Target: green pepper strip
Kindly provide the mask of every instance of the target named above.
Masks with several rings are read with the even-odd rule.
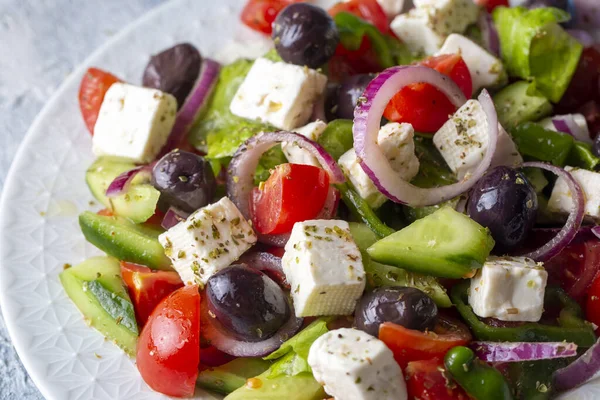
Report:
[[[366,202],[357,192],[350,188],[347,183],[343,183],[335,186],[340,190],[342,200],[354,214],[358,217],[380,238],[388,236],[395,232],[394,230],[383,223]]]
[[[463,346],[458,346],[449,350],[445,355],[444,362],[446,369],[451,376],[470,396],[476,400],[509,400],[513,399],[510,387],[502,374],[495,368],[486,364],[477,358],[472,350]]]
[[[451,292],[451,300],[463,318],[470,327],[477,339],[481,340],[515,342],[557,342],[564,341],[576,343],[580,347],[591,347],[596,341],[593,329],[583,318],[582,311],[578,304],[567,295],[562,289],[551,287],[546,287],[545,300],[546,309],[555,306],[562,307],[558,319],[559,326],[546,325],[538,323],[529,323],[516,327],[493,327],[486,324],[479,319],[467,303],[469,282],[465,281],[454,286]]]

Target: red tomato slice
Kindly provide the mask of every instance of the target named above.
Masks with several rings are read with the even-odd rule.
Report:
[[[596,276],[589,288],[586,297],[586,302],[585,306],[586,314],[586,319],[591,322],[600,327],[600,275],[596,275]],[[599,328],[595,329],[598,333]]]
[[[433,359],[409,362],[405,370],[405,377],[407,384],[408,398],[412,399],[429,400],[468,400],[469,398],[462,388],[458,386],[444,374],[445,368],[442,359],[438,358]]]
[[[183,286],[183,283],[176,272],[164,271],[153,271],[148,267],[121,261],[121,271],[124,282],[127,286],[130,297],[134,305],[137,321],[140,326],[144,326],[155,307],[159,304],[161,300],[171,293]]]
[[[475,4],[485,7],[488,13],[492,13],[493,10],[497,7],[502,6],[509,7],[509,1],[507,0],[475,0]]]
[[[379,73],[382,69],[379,64],[375,53],[371,45],[369,38],[364,36],[359,49],[352,51],[345,49],[341,43],[337,46],[335,54],[331,59],[328,64],[329,77],[332,81],[341,82],[347,78],[357,74],[372,73]]]
[[[394,122],[406,122],[411,123],[416,131],[427,133],[436,133],[441,127],[457,109],[444,94],[434,87],[428,84],[414,84],[404,88],[393,97],[387,106],[384,113],[385,118]],[[419,63],[434,69],[443,74],[448,76],[456,83],[468,99],[472,95],[472,81],[468,67],[459,55],[451,54],[431,57]]]
[[[104,96],[111,85],[122,80],[109,73],[96,68],[89,68],[81,82],[79,92],[79,103],[81,112],[85,123],[90,133],[93,135],[94,128]]]
[[[241,17],[242,22],[249,27],[257,31],[270,35],[272,32],[272,24],[280,11],[288,5],[294,3],[301,1],[302,0],[249,0],[242,12]]]
[[[387,16],[379,4],[376,0],[351,0],[338,3],[331,8],[328,12],[332,17],[341,12],[347,12],[357,16],[368,22],[378,28],[379,31],[383,33],[390,33],[389,22]]]
[[[141,333],[138,341],[136,363],[141,375],[146,383],[153,389],[168,396],[183,397],[193,396],[200,358],[200,296],[198,286],[193,285],[180,288],[164,299],[155,309]]]
[[[383,341],[392,351],[396,360],[402,368],[405,368],[409,362],[414,361],[429,359],[437,357],[442,358],[448,350],[456,346],[464,345],[471,341],[472,337],[470,332],[466,326],[460,322],[449,318],[440,316],[438,323],[433,332],[429,331],[423,332],[416,330],[412,330],[396,324],[387,322],[380,325],[379,332],[379,339]]]
[[[250,206],[253,223],[258,232],[265,234],[276,234],[290,232],[294,223],[315,218],[324,206],[329,190],[329,176],[324,170],[314,166],[297,164],[280,164],[274,171],[261,188],[255,188],[251,195]]]

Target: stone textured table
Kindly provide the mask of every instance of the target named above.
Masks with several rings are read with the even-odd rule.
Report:
[[[112,35],[149,10],[166,0],[0,0],[0,190],[3,185],[9,168],[17,148],[35,117],[56,89],[75,67]],[[21,364],[8,336],[3,320],[0,315],[0,400],[39,400],[43,399]]]

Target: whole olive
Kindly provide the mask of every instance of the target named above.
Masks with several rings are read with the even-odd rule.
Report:
[[[143,85],[147,87],[158,89],[164,92],[172,94],[177,100],[178,108],[181,108],[186,98],[192,89],[199,74],[202,61],[199,51],[192,45],[188,43],[182,43],[167,49],[151,57],[147,65],[143,75]]]
[[[354,323],[357,328],[377,337],[379,330],[379,325],[385,322],[391,322],[405,327],[405,328],[423,331],[427,329],[433,329],[437,321],[438,310],[434,301],[423,292],[418,289],[410,287],[390,286],[378,288],[364,295],[359,302],[356,309]]]
[[[215,193],[216,187],[216,180],[210,164],[202,157],[189,152],[176,150],[165,155],[156,164],[152,172],[152,185],[161,192],[161,200],[186,212],[192,212],[210,203]]]
[[[483,226],[489,228],[490,232],[496,243],[493,251],[497,254],[505,254],[515,249],[522,244],[535,222],[538,208],[537,194],[523,173],[512,168],[504,166],[500,166],[491,170],[478,181],[471,190],[467,208],[467,212],[470,217]]]
[[[350,77],[343,81],[338,91],[337,112],[337,117],[345,119],[354,119],[354,110],[360,97],[361,97],[367,86],[376,75],[371,74],[358,74]]]
[[[297,65],[306,66],[310,68],[318,68],[327,62],[333,55],[339,42],[339,36],[337,28],[333,20],[324,9],[310,4],[302,3],[294,3],[284,8],[277,16],[273,24],[272,38],[277,52],[285,62]]]
[[[325,111],[325,116],[328,122],[337,119],[338,100],[340,85],[334,82],[328,82],[325,91],[325,105],[324,103]]]

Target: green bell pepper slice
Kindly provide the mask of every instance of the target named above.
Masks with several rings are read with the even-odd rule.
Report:
[[[364,223],[380,238],[388,236],[395,232],[395,230],[389,227],[384,223],[380,219],[367,203],[354,189],[352,189],[348,183],[337,184],[336,186],[340,192],[342,200],[354,215],[360,219]]]

